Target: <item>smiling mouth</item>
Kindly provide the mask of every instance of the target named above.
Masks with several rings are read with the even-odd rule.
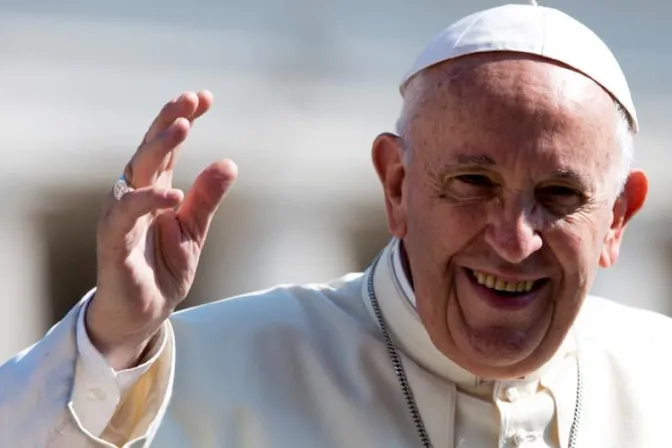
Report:
[[[478,284],[486,288],[503,297],[515,297],[528,294],[537,290],[547,283],[548,279],[544,278],[535,280],[508,281],[489,274],[470,269],[466,269],[472,279]]]

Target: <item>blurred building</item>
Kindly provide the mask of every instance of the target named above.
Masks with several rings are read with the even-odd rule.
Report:
[[[2,91],[0,142],[3,148],[0,178],[4,194],[0,218],[0,280],[5,294],[0,300],[0,360],[35,341],[95,284],[95,228],[101,204],[161,104],[185,89],[209,88],[216,95],[216,108],[198,123],[180,158],[176,182],[185,189],[196,174],[212,160],[228,156],[239,164],[240,178],[216,220],[187,306],[282,283],[321,281],[363,268],[388,239],[382,197],[368,154],[375,134],[392,127],[401,103],[395,85],[422,44],[444,25],[475,9],[499,4],[493,1],[459,2],[312,2],[263,0],[267,7],[241,2],[192,1],[189,6],[173,1],[132,3],[128,0],[108,3],[69,0],[57,3],[27,0],[16,5],[0,0],[0,84]],[[670,301],[672,253],[668,231],[672,206],[666,198],[672,181],[667,169],[672,158],[666,147],[672,132],[665,119],[672,113],[670,79],[672,67],[663,55],[672,33],[661,21],[666,4],[611,4],[608,21],[602,13],[607,1],[587,4],[574,0],[559,5],[594,28],[612,46],[630,78],[644,129],[637,142],[637,164],[651,174],[651,200],[645,212],[631,225],[619,265],[600,274],[595,291],[615,300],[672,314]],[[631,22],[634,7],[642,20],[635,26]],[[639,32],[621,33],[626,26]]]

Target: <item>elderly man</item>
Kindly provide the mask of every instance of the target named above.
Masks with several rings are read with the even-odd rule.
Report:
[[[186,138],[191,122],[209,109],[212,99],[208,93],[185,94],[166,105],[150,128],[105,207],[98,231],[98,286],[38,343],[7,362],[0,370],[0,446],[11,447],[155,446],[160,447],[420,447],[478,448],[518,446],[652,448],[666,445],[670,393],[661,382],[672,376],[671,323],[668,318],[587,296],[598,268],[615,264],[627,222],[640,210],[647,193],[646,175],[630,168],[638,122],[625,78],[608,48],[586,27],[559,11],[535,5],[507,5],[471,15],[450,26],[425,48],[401,85],[404,101],[397,135],[383,133],[373,143],[372,160],[382,184],[392,240],[364,274],[352,274],[326,284],[280,287],[171,314],[190,288],[212,216],[237,173],[232,161],[219,161],[203,172],[186,195],[170,186],[177,147]]]

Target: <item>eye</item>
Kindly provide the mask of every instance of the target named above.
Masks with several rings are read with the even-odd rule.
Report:
[[[451,198],[457,200],[471,200],[488,198],[493,194],[496,188],[496,184],[489,176],[482,174],[461,174],[450,178],[450,180],[446,185],[446,191],[440,195],[444,198]]]
[[[541,190],[545,193],[544,194],[553,196],[562,197],[567,197],[578,196],[579,194],[577,191],[568,187],[560,186],[552,186],[550,187],[546,187]]]
[[[566,186],[550,186],[537,189],[537,196],[539,201],[543,204],[547,206],[561,209],[565,212],[568,212],[580,206],[585,202],[585,198],[584,194],[577,190]]]
[[[456,176],[455,179],[463,183],[475,186],[484,186],[482,187],[492,186],[493,182],[487,176],[474,174],[464,175]]]

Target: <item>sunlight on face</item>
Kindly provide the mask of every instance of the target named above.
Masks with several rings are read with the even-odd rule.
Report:
[[[407,140],[413,155],[398,171],[399,198],[397,203],[390,195],[396,181],[392,175],[385,180],[392,233],[402,239],[412,275],[420,316],[434,344],[455,362],[484,377],[520,376],[539,367],[555,353],[571,326],[590,287],[614,223],[615,180],[620,159],[616,137],[616,116],[612,98],[590,79],[570,69],[532,57],[485,54],[447,63],[432,70],[426,81],[427,94],[416,113]]]

